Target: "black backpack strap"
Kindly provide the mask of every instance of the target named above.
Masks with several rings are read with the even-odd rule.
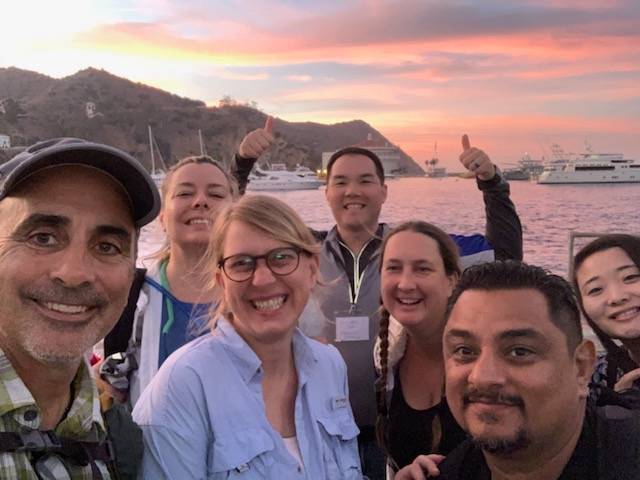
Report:
[[[134,319],[137,303],[147,270],[143,268],[136,268],[133,282],[129,293],[128,302],[121,316],[116,324],[104,339],[104,354],[105,358],[114,353],[126,351],[132,334]]]
[[[142,463],[143,453],[143,438],[142,431],[138,425],[132,419],[131,413],[125,404],[118,403],[114,403],[112,407],[103,414],[104,419],[112,445],[115,457],[115,466],[121,480],[134,480],[138,478],[138,471]]]
[[[95,462],[102,461],[108,466],[115,460],[113,450],[108,440],[101,442],[85,442],[58,436],[54,431],[31,430],[24,433],[8,432],[0,432],[0,452],[28,452],[37,456],[49,453],[58,455],[75,464],[81,466],[91,465],[93,479],[103,479],[100,471]]]

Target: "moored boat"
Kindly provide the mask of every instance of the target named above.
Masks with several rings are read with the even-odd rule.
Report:
[[[443,178],[447,177],[447,172],[445,167],[437,167],[439,160],[437,150],[437,141],[434,145],[434,150],[433,157],[429,160],[425,161],[427,168],[425,176],[429,178]]]
[[[546,164],[543,171],[538,179],[539,184],[586,184],[609,183],[640,183],[640,164],[634,160],[625,158],[622,153],[594,153],[588,147],[587,152],[578,154],[566,154],[555,144],[553,148],[554,159]]]
[[[160,189],[166,177],[166,172],[167,170],[166,165],[153,135],[150,124],[148,128],[149,143],[151,160],[151,170],[150,175],[156,186]],[[153,151],[157,151],[159,158],[160,164],[163,166],[159,167],[156,164],[156,157]]]
[[[288,171],[283,164],[274,164],[270,170],[263,170],[256,166],[249,176],[249,182],[247,186],[247,191],[268,191],[291,190],[312,190],[316,189],[325,184],[309,169],[304,167],[300,167],[295,171]]]
[[[508,180],[521,181],[525,181],[533,179],[537,179],[542,172],[544,167],[541,160],[532,159],[528,153],[525,153],[516,166],[503,169],[503,176]]]

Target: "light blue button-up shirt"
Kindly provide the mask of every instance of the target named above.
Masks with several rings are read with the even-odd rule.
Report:
[[[270,424],[267,418],[262,393],[263,374],[260,360],[227,320],[221,319],[215,332],[204,336],[182,347],[169,357],[137,402],[133,415],[143,432],[145,449],[142,470],[142,479],[271,479],[346,480],[362,478],[357,446],[358,431],[348,400],[346,365],[335,348],[312,340],[296,330],[293,339],[293,353],[298,376],[298,388],[295,403],[295,428],[303,463],[303,469],[286,448],[281,436]]]

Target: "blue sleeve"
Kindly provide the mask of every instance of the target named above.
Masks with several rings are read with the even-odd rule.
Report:
[[[493,248],[485,236],[479,234],[469,235],[468,236],[451,234],[450,236],[458,246],[460,256],[464,257],[477,254],[479,253],[493,250]]]
[[[184,432],[178,432],[168,427],[157,425],[145,425],[141,426],[143,434],[144,446],[144,453],[141,470],[139,477],[144,480],[170,480],[174,479],[199,480],[208,478],[206,465],[207,451],[202,449],[202,444],[197,438],[185,437]]]
[[[462,271],[472,265],[488,262],[495,260],[496,256],[493,246],[492,246],[484,235],[477,234],[468,236],[460,235],[450,235],[450,236],[458,246]]]
[[[207,479],[207,460],[213,434],[209,431],[209,422],[204,393],[199,375],[187,365],[181,365],[171,358],[160,370],[138,401],[133,413],[134,419],[143,430],[144,454],[140,478],[144,480]]]
[[[344,478],[362,478],[362,468],[358,446],[358,436],[360,431],[355,422],[351,406],[349,401],[348,416],[348,421],[340,425],[340,429],[341,441],[333,444],[337,450],[335,453],[343,458],[343,470]],[[347,373],[347,366],[338,350],[334,346],[330,345],[331,354],[333,358],[334,366],[338,368],[338,372],[334,379],[338,385],[342,384],[342,390],[346,399],[349,400],[349,385]]]

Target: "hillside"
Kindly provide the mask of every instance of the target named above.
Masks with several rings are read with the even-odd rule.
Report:
[[[65,136],[80,137],[116,146],[132,154],[149,168],[150,162],[148,131],[150,125],[163,158],[170,165],[184,156],[200,153],[198,130],[202,132],[204,146],[209,154],[226,162],[230,161],[242,138],[247,132],[264,124],[266,114],[254,108],[229,102],[219,107],[208,107],[201,101],[184,98],[158,89],[115,76],[105,71],[90,68],[61,79],[55,79],[33,72],[12,68],[0,68],[0,134],[10,135],[12,146],[25,146],[46,138]],[[370,133],[374,140],[389,142],[379,132],[365,122],[358,120],[330,125],[307,122],[293,123],[276,119],[273,126],[278,142],[265,158],[284,163],[291,167],[300,164],[316,169],[321,164],[321,153],[363,141]],[[404,156],[402,167],[407,174],[422,171],[409,156]],[[0,151],[0,161],[6,160],[13,153]]]

